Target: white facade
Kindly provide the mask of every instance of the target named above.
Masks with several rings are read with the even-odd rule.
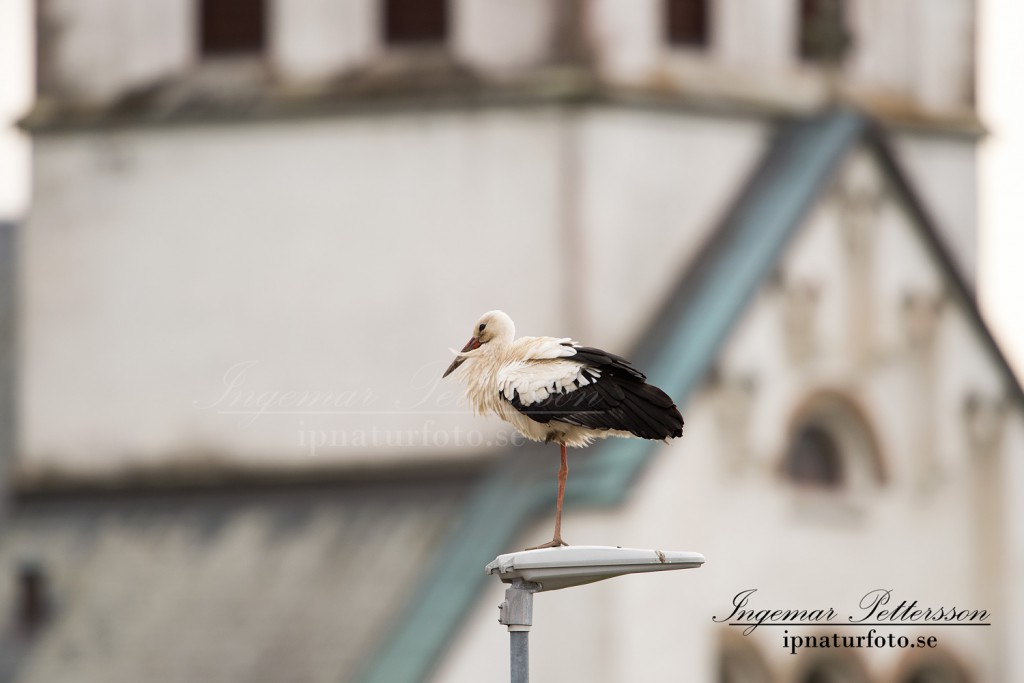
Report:
[[[685,266],[732,200],[767,141],[762,124],[609,110],[579,116],[539,108],[360,117],[226,127],[147,128],[40,138],[36,148],[36,204],[21,246],[24,297],[21,465],[93,470],[139,463],[207,461],[315,465],[336,461],[450,457],[497,450],[504,427],[469,416],[457,385],[439,380],[453,347],[460,347],[479,313],[499,306],[513,315],[522,333],[576,335],[625,352],[673,283],[664,276]],[[445,436],[458,430],[467,434],[457,443]]]
[[[479,452],[481,443],[424,445],[367,448],[375,427],[388,439],[482,427],[455,404],[452,388],[436,383],[473,319],[499,303],[516,312],[524,328],[551,329],[564,314],[559,268],[569,248],[557,238],[562,209],[559,170],[561,118],[556,111],[538,110],[528,114],[493,112],[222,127],[135,130],[41,139],[36,148],[36,204],[22,243],[25,318],[22,445],[27,464],[42,459],[90,469],[111,462],[220,458],[318,464],[302,439],[306,430],[337,430],[323,454],[339,458]],[[551,277],[508,277],[522,261]],[[546,240],[552,248],[537,251],[532,245]],[[549,304],[540,309],[529,302],[544,298]]]

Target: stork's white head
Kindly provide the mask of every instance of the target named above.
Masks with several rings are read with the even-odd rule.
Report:
[[[511,318],[505,312],[498,310],[486,312],[473,327],[472,336],[442,376],[446,377],[455,370],[468,358],[474,356],[472,352],[485,346],[489,348],[507,345],[513,341],[515,334],[515,327]]]

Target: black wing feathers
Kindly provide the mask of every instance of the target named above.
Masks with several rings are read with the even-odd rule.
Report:
[[[642,381],[646,380],[646,376],[638,370],[627,360],[614,354],[590,347],[575,347],[576,355],[571,358],[580,362],[586,366],[595,368],[603,373],[610,372],[626,374]]]
[[[576,355],[571,358],[598,372],[599,376],[592,383],[564,393],[553,393],[543,400],[524,407],[517,392],[508,400],[515,409],[534,420],[545,424],[553,420],[591,429],[627,431],[639,437],[649,439],[663,439],[682,436],[684,421],[672,399],[659,388],[646,383],[646,377],[626,360],[613,354],[589,347],[576,347]]]

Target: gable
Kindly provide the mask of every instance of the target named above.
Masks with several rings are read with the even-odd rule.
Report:
[[[955,272],[948,270],[929,247],[926,225],[918,224],[868,142],[850,149],[827,187],[815,200],[769,278],[763,282],[723,348],[716,367],[727,383],[743,383],[771,393],[770,400],[754,401],[743,429],[753,457],[767,464],[785,447],[794,416],[810,397],[820,392],[840,392],[862,407],[885,455],[885,467],[896,477],[934,478],[955,471],[979,445],[971,426],[972,412],[982,407],[1000,417],[1016,388],[985,332],[972,319],[973,306],[959,296]],[[928,458],[922,472],[918,458]]]

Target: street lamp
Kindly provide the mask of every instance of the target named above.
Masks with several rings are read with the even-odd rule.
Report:
[[[511,683],[529,683],[528,633],[532,625],[533,593],[573,587],[628,574],[665,571],[700,567],[705,561],[703,555],[694,552],[639,549],[603,546],[570,546],[525,551],[501,555],[486,566],[487,574],[497,574],[502,582],[512,584],[506,591],[505,600],[499,607],[499,623],[507,626],[510,636]]]

